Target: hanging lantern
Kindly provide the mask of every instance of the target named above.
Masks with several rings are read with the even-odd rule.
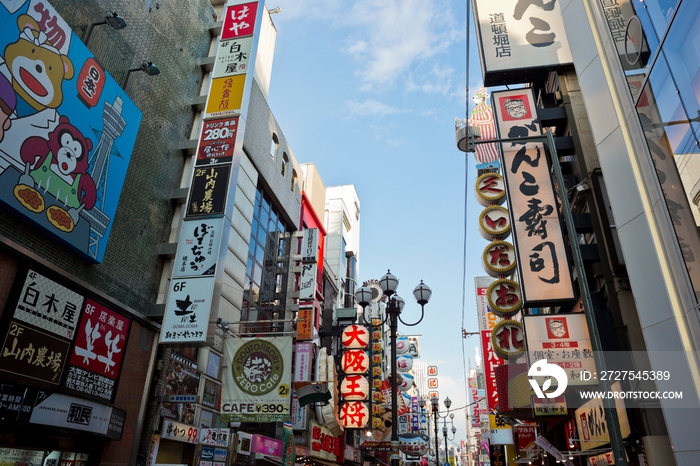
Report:
[[[366,327],[353,324],[344,328],[341,339],[341,344],[345,349],[368,348],[370,334]]]
[[[498,316],[506,318],[513,316],[519,312],[522,306],[521,290],[519,284],[510,279],[499,279],[492,283],[487,290],[487,296],[490,310]]]
[[[349,375],[344,377],[340,386],[340,394],[342,399],[354,401],[363,401],[368,399],[369,395],[369,383],[366,377],[359,375]]]
[[[363,350],[355,349],[357,350],[348,350],[343,353],[341,360],[341,367],[343,372],[347,374],[363,374],[368,372],[370,365],[370,361],[368,353]]]
[[[398,336],[396,339],[396,352],[399,356],[400,355],[407,353],[409,349],[409,341],[407,336]]]
[[[339,416],[339,420],[342,426],[347,429],[359,429],[363,428],[367,425],[370,418],[369,409],[366,403],[356,401],[341,403]]]
[[[409,371],[412,367],[413,361],[413,357],[409,355],[400,355],[402,356],[397,356],[396,361],[396,367],[399,372],[405,372]]]

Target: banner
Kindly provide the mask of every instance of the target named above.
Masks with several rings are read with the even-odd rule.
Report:
[[[268,338],[228,338],[224,340],[224,359],[230,362],[228,370],[224,371],[223,377],[221,414],[231,422],[282,422],[290,419],[292,352],[292,337],[270,337]]]

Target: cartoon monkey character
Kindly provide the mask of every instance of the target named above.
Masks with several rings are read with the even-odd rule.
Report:
[[[48,39],[46,33],[42,31],[35,19],[28,15],[23,14],[18,17],[18,25],[20,32],[19,38],[16,42],[8,44],[4,52],[4,57],[9,71],[11,75],[13,88],[19,97],[31,107],[28,111],[22,112],[18,109],[18,116],[23,117],[22,113],[33,113],[47,109],[57,109],[63,101],[62,85],[64,80],[70,80],[74,75],[74,69],[71,60],[60,52]]]
[[[20,155],[27,167],[28,174],[34,182],[36,189],[30,185],[36,195],[41,196],[41,191],[52,195],[69,209],[93,208],[96,200],[96,189],[94,181],[88,173],[88,155],[92,148],[91,140],[83,136],[77,128],[70,124],[68,117],[61,116],[57,127],[49,135],[48,140],[38,136],[29,137],[21,146]],[[54,210],[58,209],[64,212],[56,214],[55,219],[49,218],[56,227],[65,231],[71,231],[77,220],[77,215],[73,215],[58,206],[51,206]],[[18,187],[27,187],[27,175],[21,175]],[[72,223],[65,217],[69,215],[73,218]]]

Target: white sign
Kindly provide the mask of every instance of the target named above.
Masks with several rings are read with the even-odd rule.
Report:
[[[215,280],[214,276],[200,278],[172,279],[160,336],[160,343],[202,343],[206,341],[208,324],[212,303]]]
[[[226,428],[225,429],[213,428],[208,428],[200,430],[200,444],[217,446],[222,447],[228,447],[230,440],[230,429]]]
[[[582,376],[585,372],[596,373],[596,368],[587,324],[584,313],[568,314],[528,315],[523,318],[528,350],[528,357],[531,368],[537,361],[544,360],[550,364],[558,366],[566,373],[568,385],[588,385],[597,383]],[[542,379],[537,381],[542,384]]]
[[[252,36],[241,38],[236,38],[221,40],[212,73],[212,78],[237,75],[246,73],[248,69],[253,38]]]
[[[301,274],[299,288],[299,300],[304,300],[308,301],[314,298],[316,287],[317,263],[302,263],[301,268]]]
[[[547,2],[547,7],[536,6],[534,2],[516,2],[512,0],[473,0],[475,15],[477,19],[477,37],[480,45],[482,68],[484,75],[484,86],[499,84],[528,82],[529,77],[519,71],[573,63],[566,33],[564,27],[561,10],[561,2],[553,1]],[[502,82],[504,75],[503,71],[512,70],[505,77],[506,82]]]
[[[181,236],[173,272],[173,277],[202,276],[214,275],[220,247],[223,218],[216,218],[212,219],[187,220],[183,223]]]
[[[294,381],[306,381],[310,380],[311,368],[311,353],[312,343],[298,342],[295,348],[295,356]],[[308,406],[299,407],[296,391],[294,390],[291,407],[291,414],[292,428],[295,430],[306,430],[308,418]]]
[[[184,424],[168,419],[163,419],[161,434],[161,439],[167,439],[185,443],[196,444],[199,442],[199,432],[197,428],[190,425]]]
[[[319,230],[316,228],[312,228],[303,230],[303,237],[301,250],[302,258],[302,262],[317,262],[318,258],[318,244]]]
[[[563,300],[572,300],[576,297],[571,276],[555,193],[544,144],[529,142],[525,144],[507,143],[501,144],[504,164],[503,171],[506,180],[508,203],[513,222],[512,229],[518,257],[521,293],[525,307],[534,307],[556,303]],[[501,138],[538,136],[542,134],[531,89],[492,92],[499,134]]]
[[[25,280],[14,314],[15,318],[70,340],[74,338],[75,332],[83,306],[84,297],[30,269]]]

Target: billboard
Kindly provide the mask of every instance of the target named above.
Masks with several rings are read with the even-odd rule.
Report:
[[[0,6],[0,51],[2,62],[0,69],[0,203],[35,226],[72,248],[93,263],[102,262],[142,115],[120,86],[101,66],[47,0],[2,2]]]
[[[563,21],[560,2],[516,2],[512,0],[472,0],[476,25],[477,39],[479,43],[484,85],[488,87],[499,84],[525,83],[532,78],[532,72],[572,64],[572,58]]]
[[[544,144],[530,142],[514,143],[502,144],[503,160],[503,172],[506,183],[509,209],[512,217],[514,242],[518,255],[518,264],[522,296],[525,307],[536,307],[556,304],[576,297],[571,276],[559,213],[557,197],[550,174],[549,161]],[[519,89],[492,93],[499,135],[504,138],[539,136],[541,132],[532,89]]]

